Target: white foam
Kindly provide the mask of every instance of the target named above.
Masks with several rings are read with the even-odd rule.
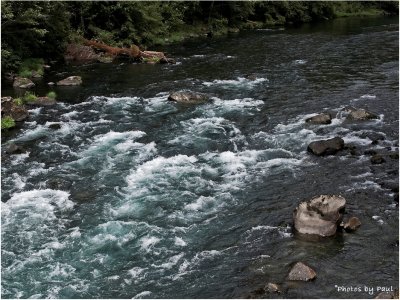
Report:
[[[39,115],[40,114],[42,109],[43,109],[42,107],[38,107],[38,108],[28,110],[29,114],[35,116],[35,115]]]
[[[201,210],[206,207],[208,206],[212,206],[215,202],[215,198],[213,197],[207,197],[201,196],[193,203],[187,204],[184,208],[187,210],[192,210],[196,211]]]
[[[298,59],[300,60],[295,60],[294,63],[300,65],[306,64],[308,62],[306,60]]]
[[[251,80],[243,77],[237,77],[237,79],[235,80],[215,80],[211,82],[207,82],[207,81],[203,82],[202,84],[206,86],[212,86],[217,85],[223,87],[221,88],[240,87],[246,87],[251,88],[263,82],[265,82],[269,80],[265,78],[256,78],[255,80]]]
[[[146,297],[151,295],[153,293],[150,291],[144,291],[134,296],[132,299],[141,299],[142,297]]]
[[[160,242],[160,239],[156,237],[152,236],[145,236],[147,237],[143,237],[140,241],[141,248],[147,252],[151,251],[152,248],[159,242]]]
[[[129,270],[128,269],[128,274],[133,278],[138,278],[145,270],[144,268],[136,267],[133,268]]]
[[[175,245],[178,246],[184,247],[188,245],[187,244],[183,239],[179,237],[175,237]]]
[[[375,216],[377,215],[373,216],[372,215],[372,219],[373,219],[379,223],[380,225],[384,224],[384,222],[380,216]]]

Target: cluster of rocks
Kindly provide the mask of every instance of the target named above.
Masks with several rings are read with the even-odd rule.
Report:
[[[293,212],[293,226],[295,234],[300,238],[313,241],[317,241],[323,238],[334,236],[338,231],[354,232],[361,226],[361,222],[357,217],[353,216],[344,219],[343,214],[345,209],[346,201],[342,196],[334,195],[319,195],[307,201],[300,202]],[[311,142],[307,147],[307,151],[317,156],[333,155],[342,150],[346,149],[345,141],[339,136],[333,138]],[[286,279],[290,281],[311,281],[315,279],[317,275],[314,269],[304,262],[298,261],[293,264],[288,274]],[[362,121],[380,118],[375,114],[363,109],[358,109],[350,107],[344,111],[348,114],[346,118],[349,121]],[[306,119],[305,122],[311,124],[324,125],[332,123],[332,116],[328,113],[322,113]],[[262,289],[263,293],[281,293],[281,287],[275,283],[270,282]],[[384,162],[384,157],[372,151],[364,154],[372,155],[371,160],[372,164],[378,164]],[[347,146],[350,151],[354,151],[355,147]],[[393,158],[396,155],[392,154]]]
[[[23,77],[15,77],[13,82],[13,86],[14,88],[23,89],[27,89],[31,88],[35,86],[35,84],[31,79]],[[82,78],[79,76],[70,76],[66,78],[61,80],[56,83],[59,86],[74,86],[81,85],[82,83]],[[55,83],[53,82],[49,82],[48,85],[55,85]]]

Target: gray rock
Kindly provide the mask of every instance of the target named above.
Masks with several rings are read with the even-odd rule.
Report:
[[[264,288],[264,290],[268,292],[269,293],[281,293],[281,289],[279,285],[278,284],[269,282],[269,284],[268,282]]]
[[[287,280],[302,281],[310,281],[316,278],[316,273],[312,268],[301,262],[297,262],[292,268],[289,273],[287,278],[289,279]]]
[[[46,96],[44,97],[37,97],[35,100],[28,103],[27,104],[27,105],[32,106],[51,106],[56,104],[57,103],[55,99],[52,99]]]
[[[381,292],[374,298],[377,299],[399,299],[399,290],[397,289],[392,292]]]
[[[381,164],[385,162],[385,160],[381,155],[377,154],[375,155],[373,155],[370,160],[372,164]]]
[[[358,229],[361,225],[361,224],[360,220],[356,217],[351,217],[351,218],[346,221],[347,222],[342,223],[343,226],[342,226],[344,230],[348,232],[352,232]]]
[[[344,209],[346,201],[343,197],[332,195],[322,195],[314,197],[310,200],[302,202],[297,206],[293,213],[294,227],[297,232],[302,234],[319,236],[324,237],[331,236],[336,233],[338,224],[339,224],[342,218],[342,212]]]
[[[56,84],[53,82],[48,82],[49,87],[50,86],[54,86]]]
[[[52,129],[56,130],[61,128],[61,124],[57,123],[53,123],[55,124],[50,124],[48,127]]]
[[[371,149],[364,151],[364,155],[369,155],[370,156],[375,155],[378,153],[374,150]]]
[[[20,122],[25,120],[29,117],[29,113],[27,109],[26,109],[24,105],[16,105],[12,97],[2,97],[1,100],[1,111],[2,115],[6,115],[11,116],[14,120],[15,121]]]
[[[209,98],[205,95],[197,93],[191,92],[175,92],[171,94],[170,94],[168,98],[168,100],[174,101],[179,103],[196,104],[205,102],[209,100]]]
[[[8,154],[20,154],[26,151],[25,150],[23,147],[22,147],[14,143],[12,143],[6,148],[5,152]]]
[[[306,119],[305,121],[308,123],[317,124],[331,124],[332,117],[331,116],[329,113],[323,113]]]
[[[81,85],[82,83],[82,78],[79,76],[71,76],[57,82],[57,85],[62,86],[72,86]]]
[[[26,89],[36,86],[35,85],[30,79],[22,77],[15,77],[13,84],[13,87],[17,88],[21,88]]]
[[[348,120],[353,120],[358,121],[375,119],[379,119],[379,116],[371,112],[364,109],[348,108],[347,111],[349,111],[349,115],[347,117]]]
[[[344,148],[344,142],[342,138],[338,137],[336,137],[326,140],[322,140],[311,142],[308,146],[307,150],[312,153],[318,156],[331,155],[335,154],[336,153]]]

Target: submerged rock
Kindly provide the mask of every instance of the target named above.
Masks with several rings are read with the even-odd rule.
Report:
[[[348,232],[352,232],[359,228],[361,225],[361,224],[360,220],[356,217],[351,217],[351,218],[346,221],[347,222],[342,223],[342,226],[344,230]]]
[[[14,143],[12,143],[8,145],[5,151],[8,154],[20,154],[26,151],[25,150],[23,147],[22,147]]]
[[[35,86],[35,85],[30,79],[22,77],[15,77],[13,84],[13,87],[17,88],[21,88],[25,89],[30,88]]]
[[[377,154],[376,154],[372,156],[370,160],[372,164],[381,164],[385,162],[385,160],[381,155]]]
[[[358,121],[375,119],[379,119],[379,116],[371,112],[364,109],[359,109],[351,107],[350,108],[346,108],[349,113],[349,115],[347,117],[348,120],[354,120]]]
[[[81,85],[82,83],[82,78],[79,76],[71,76],[57,82],[57,85],[62,86],[72,86]]]
[[[288,280],[301,281],[308,281],[312,280],[316,278],[316,273],[312,268],[301,262],[297,262],[292,268],[289,273],[287,278]]]
[[[335,154],[336,153],[344,148],[344,142],[342,138],[338,137],[336,137],[326,140],[322,140],[311,142],[308,146],[307,150],[312,153],[318,156],[331,155]]]
[[[179,103],[196,104],[205,102],[209,100],[209,98],[205,95],[197,93],[191,92],[175,92],[171,94],[170,94],[168,98],[168,100],[174,101]]]
[[[337,231],[337,227],[341,220],[346,201],[343,197],[332,195],[321,195],[315,197],[308,201],[301,202],[293,212],[294,227],[297,232],[302,234],[315,235],[325,237],[334,235]]]
[[[50,124],[48,127],[51,129],[52,129],[56,130],[61,128],[61,124],[59,123],[52,123],[54,124]]]
[[[269,284],[268,282],[264,288],[265,291],[269,293],[281,293],[281,289],[279,285],[278,284],[269,282]]]
[[[329,113],[323,113],[306,119],[305,122],[315,124],[331,124],[332,117],[331,116]]]

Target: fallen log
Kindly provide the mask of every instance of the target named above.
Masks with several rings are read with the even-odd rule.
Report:
[[[138,46],[132,44],[130,48],[125,48],[113,47],[108,45],[101,42],[91,40],[83,39],[84,44],[100,50],[104,51],[111,56],[117,56],[124,55],[138,59],[142,58],[147,59],[157,60],[166,59],[166,58],[163,52],[151,51],[141,51]]]

